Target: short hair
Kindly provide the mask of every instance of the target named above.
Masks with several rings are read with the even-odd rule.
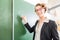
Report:
[[[35,5],[35,7],[40,6],[45,9],[45,12],[47,10],[46,5],[43,3],[39,4],[41,3],[39,3]],[[36,11],[36,10],[35,9],[35,11]]]

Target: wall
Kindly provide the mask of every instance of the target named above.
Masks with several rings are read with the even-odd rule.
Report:
[[[12,20],[11,7],[12,7],[11,4],[11,0],[0,0],[0,40],[11,40],[12,36],[11,37],[12,33]]]

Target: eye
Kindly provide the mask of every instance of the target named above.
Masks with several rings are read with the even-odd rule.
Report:
[[[41,6],[44,7],[44,5]]]

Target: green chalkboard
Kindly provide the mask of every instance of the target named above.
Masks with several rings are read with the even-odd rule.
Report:
[[[28,3],[23,0],[14,0],[14,40],[32,40],[33,38],[33,33],[29,33],[29,32],[26,28],[22,22],[22,20],[20,16],[28,15],[29,13],[32,14],[33,12],[33,8],[34,6]]]

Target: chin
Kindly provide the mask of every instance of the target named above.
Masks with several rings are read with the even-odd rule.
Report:
[[[43,17],[45,15],[39,15],[39,17]]]

